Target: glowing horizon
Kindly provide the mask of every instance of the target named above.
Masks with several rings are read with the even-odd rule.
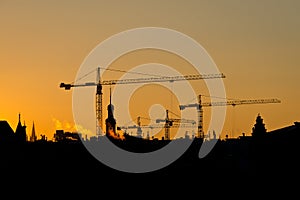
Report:
[[[72,91],[66,91],[58,87],[61,82],[73,82],[83,61],[94,47],[112,35],[136,27],[164,27],[176,30],[188,35],[204,46],[215,62],[221,72],[225,74],[224,82],[228,99],[265,99],[276,98],[281,100],[281,104],[267,104],[247,105],[232,107],[227,105],[227,115],[222,137],[226,135],[237,137],[243,133],[250,134],[255,123],[256,116],[260,113],[268,131],[291,125],[296,121],[300,121],[300,96],[297,85],[300,61],[298,54],[300,46],[300,17],[298,13],[300,6],[300,2],[291,0],[287,1],[273,0],[268,0],[260,2],[241,2],[233,0],[226,1],[181,1],[163,2],[156,0],[150,2],[133,0],[126,3],[122,1],[106,2],[65,1],[61,2],[47,1],[41,2],[32,0],[24,2],[20,1],[0,1],[0,20],[2,25],[0,50],[1,56],[0,62],[1,68],[0,82],[2,94],[0,102],[0,120],[7,120],[14,131],[18,122],[18,114],[21,113],[22,124],[25,120],[29,136],[34,122],[37,136],[44,134],[50,140],[58,127],[67,131],[75,131],[77,127],[74,123],[72,111]],[[128,70],[141,64],[152,62],[165,64],[185,74],[193,74],[190,64],[183,59],[166,52],[151,50],[144,50],[131,53],[119,58],[109,67],[113,69]],[[135,98],[131,103],[137,107],[132,114],[133,119],[140,115],[146,115],[142,104],[138,104],[145,96],[150,99],[149,93],[154,93],[152,88],[143,88],[134,94]],[[174,100],[171,104],[171,95],[162,100],[160,98],[167,90],[159,87],[157,97],[167,109],[174,110],[179,109]],[[197,93],[207,95],[207,89],[203,81],[190,82]],[[103,87],[103,100],[104,120],[106,117],[106,107],[108,103],[108,87]],[[210,116],[210,108],[204,108],[204,132],[212,131],[207,129]],[[106,72],[102,78],[107,80],[118,79],[123,73]],[[117,104],[115,110],[117,126],[123,126],[118,120],[120,114]],[[203,96],[203,101],[207,102],[211,99]]]

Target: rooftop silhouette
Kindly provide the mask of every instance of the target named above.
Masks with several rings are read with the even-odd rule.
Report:
[[[7,121],[0,121],[0,151],[1,161],[0,170],[18,176],[24,176],[29,179],[34,179],[36,181],[43,182],[52,178],[42,174],[46,173],[55,174],[56,180],[77,180],[90,181],[95,179],[100,180],[103,184],[107,181],[113,181],[125,184],[126,180],[133,180],[137,182],[152,181],[175,179],[182,179],[186,181],[198,181],[200,186],[208,183],[217,184],[231,184],[235,187],[241,185],[248,184],[253,181],[267,181],[267,183],[276,183],[280,179],[290,177],[295,178],[299,176],[300,123],[296,122],[292,125],[268,132],[264,127],[262,115],[258,115],[254,124],[251,136],[242,135],[236,138],[227,138],[223,139],[213,138],[205,142],[218,141],[211,152],[205,157],[201,159],[198,156],[199,150],[204,140],[199,138],[184,138],[174,139],[179,143],[188,140],[193,140],[191,145],[187,150],[180,158],[164,168],[151,172],[139,174],[134,174],[122,172],[111,168],[100,162],[92,155],[88,151],[82,142],[97,142],[97,140],[83,140],[80,134],[72,133],[59,130],[55,132],[55,141],[49,141],[43,137],[32,142],[31,140],[23,142],[13,139],[17,136]],[[169,140],[147,139],[124,134],[124,138],[121,139],[107,135],[100,137],[108,137],[114,144],[127,151],[143,153],[157,150],[168,144]],[[67,181],[68,184],[72,184],[72,181]],[[35,133],[34,128],[31,134]],[[269,180],[275,180],[275,182]]]

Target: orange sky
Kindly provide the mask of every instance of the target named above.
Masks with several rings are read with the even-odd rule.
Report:
[[[17,124],[19,111],[28,128],[26,132],[30,133],[34,120],[37,134],[45,134],[51,139],[57,126],[67,130],[73,126],[72,105],[72,92],[62,90],[59,86],[59,82],[72,82],[75,78],[77,71],[85,58],[96,45],[112,35],[131,28],[152,26],[174,29],[192,37],[206,49],[222,73],[226,75],[224,81],[226,89],[227,97],[240,99],[277,98],[281,100],[282,104],[246,105],[228,109],[223,135],[232,131],[236,137],[243,132],[250,134],[258,112],[263,117],[267,130],[271,130],[290,125],[295,121],[299,121],[300,113],[298,82],[300,71],[299,65],[300,39],[300,2],[296,0],[289,0],[237,1],[233,0],[223,1],[163,1],[159,0],[145,1],[68,1],[38,1],[0,0],[0,22],[1,26],[0,37],[0,65],[1,69],[0,78],[1,97],[0,102],[0,120],[7,120],[14,130]],[[141,62],[146,61],[163,61],[177,68],[186,64],[182,61],[175,62],[166,55],[160,55],[156,52],[144,52],[147,56],[137,59]],[[116,68],[133,67],[138,63],[134,58],[138,57],[138,53],[116,61],[112,67]],[[109,101],[106,95],[104,104],[104,109]],[[109,90],[104,90],[105,95]]]

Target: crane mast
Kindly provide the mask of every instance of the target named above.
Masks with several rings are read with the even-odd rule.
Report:
[[[100,72],[100,68],[98,68],[97,71],[97,77],[96,84],[97,82],[96,97],[96,135],[99,136],[101,135],[101,131],[103,131],[103,127],[102,108],[102,97],[103,93],[102,90],[101,77]]]

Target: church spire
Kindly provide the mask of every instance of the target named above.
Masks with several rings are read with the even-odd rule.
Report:
[[[16,132],[18,128],[21,129],[22,128],[21,119],[21,115],[19,112],[18,117],[18,122],[16,130]]]
[[[21,115],[19,112],[19,117],[18,115],[19,120],[16,128],[15,135],[17,141],[21,142],[25,142],[27,139],[26,130],[26,126],[24,121],[24,127],[21,123]]]
[[[109,102],[110,102],[108,106],[107,105],[108,116],[106,120],[105,119],[106,125],[106,134],[111,135],[112,135],[116,134],[116,121],[113,114],[114,110],[114,106],[112,105],[111,96],[111,87],[110,90],[110,97]]]
[[[112,105],[111,102],[111,86],[110,89],[110,105]]]
[[[36,136],[35,129],[34,121],[33,120],[32,130],[30,138],[30,142],[35,142],[37,138]]]

